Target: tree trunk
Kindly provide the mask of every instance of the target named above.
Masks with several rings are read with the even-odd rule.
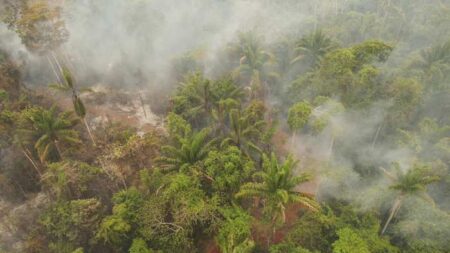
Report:
[[[46,57],[51,67],[53,72],[57,79],[57,83],[58,81],[61,85],[63,83],[52,61],[48,55]]]
[[[59,50],[59,54],[61,55],[63,62],[64,65],[69,67],[72,70],[75,75],[80,72],[78,72],[76,67],[69,58],[68,55],[68,54],[64,48],[62,48]]]
[[[221,105],[219,105],[217,116],[218,114],[219,128],[220,134],[224,135],[225,133],[225,121],[223,113],[224,114],[223,110],[224,111]]]
[[[62,158],[62,153],[58,143],[58,141],[53,141],[54,144],[58,154],[59,157],[62,161],[63,156]]]
[[[119,172],[119,176],[122,182],[124,189],[127,190],[128,188],[125,178],[126,177],[122,174],[124,173]]]
[[[85,117],[83,117],[83,121],[88,133],[91,140],[94,146],[96,146],[96,143],[94,138],[92,134],[89,126],[87,122]]]
[[[382,236],[385,232],[388,226],[392,220],[393,218],[397,213],[401,206],[404,197],[403,195],[399,195],[401,196],[397,197],[390,211],[390,214],[381,232],[381,234]]]
[[[328,160],[330,160],[332,156],[333,152],[334,142],[335,142],[335,138],[333,135],[331,141],[329,148],[328,155]]]
[[[25,156],[29,161],[32,165],[38,174],[41,179],[42,174],[39,168],[32,158],[28,152],[29,151],[24,148],[22,148],[22,151]]]
[[[378,138],[380,132],[384,125],[384,121],[382,121],[379,127],[378,127],[372,143],[372,147],[371,145],[372,149],[373,149],[375,145]]]
[[[272,243],[275,239],[276,231],[276,227],[277,215],[276,215],[272,218],[271,225],[271,234],[269,240],[268,238],[268,243],[267,247],[270,247],[271,241]],[[283,225],[285,223],[286,219],[285,208],[283,204],[280,211],[280,213]]]
[[[143,100],[141,92],[137,93],[139,94],[139,97],[141,105],[144,115],[145,118],[147,118],[147,113],[145,109],[145,107],[144,100]]]
[[[290,142],[290,145],[289,145],[292,150],[294,147],[294,145],[296,137],[296,133],[297,132],[293,131]]]
[[[63,74],[63,69],[61,65],[58,60],[53,51],[51,52],[50,53],[54,60],[61,74],[62,72]]]

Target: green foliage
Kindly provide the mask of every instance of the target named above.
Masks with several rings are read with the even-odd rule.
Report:
[[[167,175],[162,179],[165,183],[156,190],[155,195],[146,200],[140,211],[139,220],[139,234],[156,249],[166,252],[192,252],[194,248],[194,235],[197,233],[208,233],[217,225],[219,218],[218,214],[219,202],[217,198],[209,198],[201,188],[200,182],[196,178],[179,173],[172,175]]]
[[[162,143],[166,140],[162,135],[162,133],[156,130],[151,130],[142,135],[134,133],[128,136],[124,136],[124,139],[110,145],[110,150],[105,158],[105,159],[109,160],[126,172],[126,175],[133,173],[136,169],[149,168],[154,165],[154,160],[160,155]]]
[[[422,82],[427,84],[425,88],[426,89],[431,92],[448,92],[448,85],[446,85],[450,77],[448,73],[450,66],[450,41],[440,44],[435,45],[432,47],[422,50],[418,59],[414,60],[411,65],[414,69],[419,69],[419,77],[422,81]]]
[[[102,204],[96,199],[79,199],[81,200],[63,201],[52,204],[44,213],[40,219],[40,223],[45,229],[46,234],[50,237],[50,242],[58,244],[63,242],[69,245],[85,245],[92,237],[97,226],[99,225],[101,214]]]
[[[5,101],[8,97],[8,94],[4,89],[0,89],[0,102],[1,102]]]
[[[311,178],[306,174],[302,174],[299,176],[295,176],[293,170],[297,167],[297,162],[290,155],[281,165],[273,152],[271,157],[264,156],[263,171],[255,173],[254,177],[259,181],[247,183],[242,185],[240,191],[236,194],[236,198],[249,197],[259,197],[265,200],[265,212],[270,215],[272,221],[281,220],[282,224],[285,222],[285,210],[287,205],[291,203],[300,203],[306,207],[314,211],[319,210],[319,204],[310,197],[299,192],[295,191],[295,187],[304,182],[306,182]]]
[[[73,198],[81,198],[87,194],[94,186],[95,179],[101,176],[103,173],[100,168],[94,167],[82,162],[72,161],[64,161],[62,162],[49,164],[48,168],[41,180],[50,189],[51,189],[58,198],[72,199]]]
[[[338,247],[346,247],[344,240],[339,239],[338,231],[345,230],[351,230],[351,232],[345,232],[347,237],[350,234],[357,234],[359,240],[369,252],[376,253],[398,253],[399,249],[389,243],[388,238],[379,236],[380,222],[373,213],[369,212],[362,213],[358,212],[350,205],[337,205],[332,209],[326,205],[321,212],[307,213],[301,216],[287,235],[284,240],[283,244],[289,245],[294,248],[299,247],[307,249],[314,252],[333,252],[334,244],[341,245]]]
[[[434,201],[432,197],[427,194],[427,186],[440,180],[440,176],[433,171],[431,166],[427,164],[415,163],[412,168],[411,168],[405,172],[401,170],[399,164],[394,164],[393,168],[395,173],[394,175],[383,169],[386,175],[392,180],[393,180],[393,184],[389,188],[396,191],[398,195],[397,196],[392,207],[388,218],[382,230],[382,234],[385,232],[392,219],[398,212],[405,198],[416,197],[420,197],[434,206]]]
[[[23,119],[19,131],[19,133],[25,141],[32,141],[41,161],[45,161],[52,157],[52,154],[56,154],[61,158],[61,152],[59,145],[63,144],[70,145],[81,143],[80,142],[77,131],[73,130],[73,127],[79,122],[72,117],[72,113],[69,112],[57,113],[57,108],[53,107],[49,110],[38,107],[34,107],[22,111],[20,117]]]
[[[274,56],[263,48],[262,42],[262,38],[251,32],[239,33],[239,42],[236,44],[231,46],[233,53],[236,54],[239,59],[239,67],[235,70],[249,87],[251,87],[252,95],[261,95],[267,82],[273,81],[273,80],[278,78],[278,74],[273,72],[267,71],[268,66],[274,61]]]
[[[295,132],[300,130],[305,126],[308,121],[312,111],[312,109],[309,103],[305,102],[301,102],[294,104],[289,110],[288,115],[288,119],[287,119],[289,127],[290,127],[291,131]]]
[[[136,188],[129,188],[131,189],[121,191],[115,194],[112,199],[114,203],[112,214],[103,219],[97,231],[96,238],[106,243],[109,243],[118,246],[123,246],[123,244],[129,237],[129,233],[138,225],[140,209],[144,202],[143,196],[141,194]]]
[[[204,67],[201,61],[204,55],[204,54],[203,50],[194,50],[174,59],[173,61],[174,61],[173,65],[176,72],[177,78],[177,80],[181,80],[191,73],[195,73],[201,71]]]
[[[312,67],[316,67],[320,62],[325,55],[330,51],[336,48],[336,43],[330,38],[321,30],[317,30],[301,38],[296,44],[295,51],[298,55],[291,61],[294,63],[304,59],[311,64]]]
[[[380,221],[373,212],[365,212],[363,213],[353,209],[351,206],[339,206],[337,212],[340,214],[336,222],[336,226],[338,230],[348,228],[357,233],[360,238],[366,243],[370,252],[375,253],[398,253],[399,249],[394,246],[390,244],[388,238],[379,235],[380,227]]]
[[[416,129],[410,130],[398,129],[397,138],[397,142],[400,147],[405,147],[414,150],[417,156],[422,159],[430,161],[433,160],[437,160],[448,161],[449,153],[447,141],[448,141],[447,135],[450,129],[448,125],[442,125],[438,124],[437,120],[429,118],[423,118],[416,127]]]
[[[292,253],[310,253],[312,252],[308,250],[303,248],[300,246],[296,246],[295,244],[289,243],[279,243],[281,244],[276,244],[271,246],[270,249],[270,253],[283,253],[287,252]]]
[[[169,113],[167,117],[167,127],[170,135],[173,136],[182,136],[187,135],[191,133],[192,129],[189,123],[180,116],[177,114],[173,113]]]
[[[364,65],[375,61],[382,62],[386,61],[390,55],[393,49],[393,47],[386,44],[380,41],[372,40],[368,40],[351,48],[355,57],[357,61],[357,66],[364,66]]]
[[[347,107],[360,107],[369,105],[372,100],[378,97],[383,90],[380,89],[380,71],[373,64],[378,62],[385,62],[392,51],[392,47],[380,41],[367,41],[351,47],[336,49],[329,52],[324,56],[319,67],[308,74],[300,76],[297,80],[293,82],[290,93],[299,93],[306,94],[301,98],[312,100],[317,96],[325,96],[332,97],[339,96],[343,104]],[[292,97],[300,96],[293,94],[288,94]]]
[[[84,253],[84,249],[83,248],[79,248],[77,249],[71,253]]]
[[[319,96],[314,101],[315,107],[311,114],[309,122],[314,132],[320,132],[326,127],[330,125],[332,118],[339,115],[345,111],[345,107],[339,102],[333,99],[328,98]],[[335,125],[331,125],[333,137],[338,136],[340,131],[339,127]]]
[[[24,45],[32,52],[36,52],[42,54],[58,47],[68,39],[69,33],[65,27],[65,23],[62,18],[61,9],[44,1],[37,1],[30,3],[24,4],[19,17],[10,21],[12,21],[10,24],[19,35]]]
[[[146,243],[143,239],[139,238],[136,238],[135,240],[134,238],[131,246],[128,252],[131,253],[150,253],[155,252],[148,248],[148,247]]]
[[[73,89],[74,87],[74,82],[73,77],[70,71],[66,68],[64,69],[63,70],[63,75],[67,85],[69,89]]]
[[[77,95],[73,100],[74,107],[75,113],[76,113],[78,117],[83,118],[86,116],[86,109],[81,99]]]
[[[251,238],[251,216],[249,215],[243,210],[238,207],[235,207],[227,209],[222,209],[221,213],[224,217],[224,220],[221,225],[216,239],[218,244],[220,248],[222,253],[248,253],[252,252],[255,244]]]
[[[331,78],[333,75],[337,77],[344,77],[347,75],[351,75],[353,70],[357,64],[357,60],[355,54],[351,48],[347,48],[343,49],[339,49],[331,52],[327,54],[322,65],[321,70],[324,75]]]
[[[267,122],[264,121],[265,107],[261,101],[253,100],[244,110],[236,109],[232,109],[230,112],[230,130],[227,137],[222,140],[221,147],[231,144],[236,146],[247,156],[252,158],[254,153],[259,154],[262,152],[260,146],[270,140],[264,136],[271,130],[267,128]]]
[[[339,238],[336,242],[333,243],[333,253],[370,253],[367,243],[359,236],[357,232],[356,232],[350,228],[344,228],[337,231]]]
[[[144,200],[142,195],[137,189],[133,187],[126,190],[122,190],[115,194],[112,199],[115,204],[113,208],[113,214],[116,214],[124,218],[132,223],[138,222],[139,209],[142,205]]]
[[[401,169],[400,169],[398,164],[395,165],[395,170],[398,172],[396,181],[390,188],[398,191],[404,194],[411,194],[422,193],[426,191],[426,186],[439,180],[441,178],[435,174],[430,166],[425,164],[418,164],[418,163],[413,166],[413,168],[409,170],[405,173],[401,173]]]
[[[185,81],[178,87],[177,94],[172,98],[173,108],[173,112],[180,115],[187,120],[193,125],[198,127],[203,126],[209,123],[211,118],[215,119],[219,124],[219,128],[223,129],[226,122],[226,116],[230,109],[238,107],[243,96],[241,88],[237,87],[230,77],[225,77],[213,82],[204,78],[199,72],[186,76]]]
[[[183,83],[178,87],[177,95],[173,97],[172,101],[173,105],[173,112],[180,115],[184,118],[189,120],[190,122],[195,123],[199,122],[201,120],[207,120],[210,115],[213,104],[213,95],[211,89],[211,82],[203,77],[202,73],[195,73],[187,75]]]
[[[164,145],[161,149],[163,155],[157,160],[166,170],[173,170],[184,171],[190,167],[203,160],[211,149],[216,141],[215,139],[210,139],[210,129],[206,128],[198,132],[191,132],[189,127],[185,126],[185,132],[181,135],[178,134],[172,137],[173,141],[173,145]]]
[[[241,152],[236,146],[230,146],[222,151],[211,151],[206,158],[204,162],[205,172],[212,180],[211,185],[214,191],[221,193],[230,198],[238,191],[241,184],[250,178],[250,177],[254,171],[254,166],[253,162],[242,156]]]
[[[229,118],[231,109],[237,109],[240,105],[243,98],[243,92],[241,88],[236,86],[236,85],[230,77],[225,77],[215,82],[212,91],[215,99],[214,106],[212,111],[212,115],[214,119],[217,123],[217,127],[219,131],[223,134],[226,128],[226,124],[231,120]]]
[[[127,235],[131,230],[131,225],[120,216],[109,216],[104,218],[101,223],[96,235],[96,238],[108,244],[119,245],[123,244],[127,237]]]
[[[357,1],[261,1],[255,7],[281,15],[255,26],[255,31],[240,33],[227,51],[215,46],[186,42],[174,52],[166,87],[182,80],[169,102],[166,124],[136,124],[135,117],[116,124],[117,114],[107,101],[118,99],[134,106],[133,91],[100,93],[106,98],[85,97],[100,108],[91,112],[96,120],[108,116],[108,122],[97,122],[98,146],[91,135],[86,117],[86,108],[77,86],[77,78],[65,67],[79,64],[80,58],[61,45],[68,39],[63,17],[101,9],[103,0],[82,7],[70,1],[21,0],[0,0],[0,19],[19,36],[28,51],[46,57],[49,69],[37,68],[20,52],[10,59],[9,52],[0,50],[0,252],[55,253],[111,252],[118,253],[178,252],[183,253],[215,251],[234,253],[256,252],[329,253],[362,252],[381,253],[418,252],[433,253],[449,252],[450,137],[450,41],[450,9],[447,1]],[[307,136],[296,154],[323,179],[311,184],[324,205],[316,203],[313,196],[298,192],[300,184],[310,179],[309,175],[298,173],[296,161],[290,156],[281,160],[289,150],[284,126],[276,131],[277,121],[286,122],[292,134],[301,132]],[[135,62],[129,61],[107,73],[88,72],[89,66],[75,69],[80,80],[96,83],[103,80],[126,84],[147,81],[140,73],[131,74],[130,70]],[[134,0],[120,5],[127,20],[139,20],[125,25],[134,34],[142,34],[141,19],[134,17],[160,5],[144,0]],[[71,96],[75,115],[60,110],[68,104],[35,87],[46,81],[51,70],[60,83],[48,85]],[[83,120],[94,145],[81,145],[76,129],[79,120]],[[393,157],[406,158],[389,170],[380,169],[388,177],[383,181],[376,169],[390,162]],[[207,35],[222,30],[213,23],[201,31],[193,27],[194,34]],[[152,16],[158,27],[165,22],[164,9],[157,8]],[[368,192],[381,196],[391,193],[382,206],[376,206]],[[330,154],[325,161],[317,151],[326,145],[331,137]],[[166,96],[152,90],[147,95],[154,97],[157,103]],[[217,5],[230,15],[235,10],[225,3]],[[302,18],[292,24],[291,11]],[[363,196],[364,202],[355,202],[354,194]],[[52,102],[63,107],[47,109]],[[288,26],[297,27],[298,31],[284,30]],[[270,40],[265,41],[261,34],[270,34]],[[335,174],[344,166],[346,173]],[[195,44],[201,48],[194,50],[188,48]],[[337,186],[330,192],[330,181]],[[225,75],[215,80],[209,76]],[[297,14],[295,7],[306,11]],[[120,175],[121,185],[114,180]],[[359,179],[355,185],[349,178]],[[389,180],[390,186],[380,189]],[[270,31],[264,30],[270,22]]]
[[[400,78],[393,81],[387,88],[387,94],[388,98],[392,99],[393,105],[391,106],[390,113],[388,116],[389,120],[398,125],[403,126],[407,124],[411,119],[415,110],[417,105],[421,102],[423,91],[422,85],[416,80],[412,79],[404,79]]]
[[[407,212],[402,218],[393,228],[393,232],[396,237],[401,239],[402,243],[400,244],[405,251],[414,253],[423,252],[427,253],[442,252],[448,252],[450,248],[448,241],[450,233],[450,222],[448,213],[433,206],[421,199],[415,199],[415,200],[405,204],[405,206],[408,210]]]
[[[335,233],[337,218],[331,209],[327,207],[324,207],[321,212],[309,212],[302,216],[294,225],[294,226],[286,236],[285,242],[292,245],[299,246],[312,251],[327,252],[331,252],[331,245],[337,238]]]

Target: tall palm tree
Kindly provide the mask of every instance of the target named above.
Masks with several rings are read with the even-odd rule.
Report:
[[[239,109],[232,109],[229,114],[230,122],[230,129],[227,137],[222,141],[221,146],[232,144],[236,146],[245,154],[249,157],[251,157],[251,149],[260,153],[262,152],[255,142],[257,140],[264,134],[262,130],[266,123],[262,120],[260,120],[253,122],[249,116],[244,113]]]
[[[296,161],[290,156],[282,163],[279,162],[275,155],[273,152],[270,158],[264,155],[263,171],[255,173],[255,177],[259,180],[256,182],[252,182],[242,185],[240,190],[236,195],[237,198],[248,197],[259,197],[263,199],[266,210],[271,214],[273,225],[280,217],[283,224],[285,221],[285,212],[286,206],[290,203],[299,203],[316,212],[319,208],[319,204],[310,197],[303,193],[296,191],[295,188],[300,184],[310,180],[310,176],[306,174],[294,175],[294,170],[297,165],[298,161]]]
[[[442,88],[445,87],[446,81],[450,77],[449,73],[450,69],[450,41],[445,42],[447,43],[440,44],[430,48],[421,51],[419,59],[413,62],[413,67],[418,67],[422,71],[423,75],[424,82],[428,83],[427,88],[435,92],[441,92]]]
[[[183,115],[183,117],[188,119],[192,122],[198,123],[199,119],[210,118],[213,104],[213,97],[211,87],[211,83],[208,79],[204,78],[202,74],[197,72],[189,75],[185,78],[184,82],[179,85],[177,95],[173,99],[174,111],[178,114]]]
[[[249,86],[252,90],[252,93],[261,93],[271,79],[276,79],[280,76],[276,72],[268,70],[268,66],[275,61],[275,57],[270,53],[263,49],[260,38],[253,33],[249,32],[239,34],[239,42],[233,46],[233,50],[240,56],[239,67],[235,71],[242,77],[249,80]]]
[[[158,162],[161,163],[164,168],[170,170],[183,170],[188,168],[189,166],[194,165],[199,161],[203,160],[207,155],[212,148],[215,142],[215,139],[209,140],[209,135],[211,131],[208,127],[198,132],[193,132],[189,131],[183,135],[175,136],[174,144],[170,145],[166,145],[162,147],[163,156],[158,159]]]
[[[316,67],[320,63],[321,59],[325,56],[325,54],[337,47],[335,42],[324,33],[320,29],[305,36],[299,40],[295,48],[295,51],[297,55],[292,61],[294,63],[299,61],[304,58],[309,62],[310,62],[312,67]]]
[[[431,68],[432,65],[438,63],[450,63],[450,41],[447,41],[447,42],[422,51],[420,55],[421,59],[418,65],[424,68],[427,69]]]
[[[56,152],[59,158],[62,158],[62,151],[60,145],[61,143],[68,144],[75,144],[80,143],[77,131],[73,130],[73,127],[78,123],[78,119],[74,119],[71,112],[67,112],[57,113],[55,105],[51,109],[47,110],[38,107],[36,110],[30,110],[26,117],[29,122],[28,128],[20,129],[20,133],[32,139],[37,139],[34,146],[42,162],[48,160],[53,152]]]
[[[390,179],[394,182],[390,187],[390,189],[395,190],[397,194],[396,198],[393,205],[390,210],[389,216],[381,232],[383,235],[392,220],[396,215],[400,209],[403,202],[406,198],[416,196],[414,197],[419,197],[429,202],[434,205],[434,201],[427,193],[427,185],[440,180],[440,177],[432,173],[431,168],[428,166],[419,164],[415,164],[413,168],[407,171],[402,173],[400,169],[398,164],[394,164],[394,169],[397,174],[393,174],[382,168],[381,169],[389,179]]]
[[[214,99],[213,107],[212,111],[212,115],[214,119],[217,123],[217,127],[222,134],[224,134],[228,117],[226,117],[230,115],[230,111],[239,107],[241,103],[241,99],[243,98],[244,94],[241,88],[235,85],[232,79],[227,77],[219,80],[215,82],[212,90]]]
[[[82,100],[79,96],[79,91],[75,88],[74,84],[74,80],[72,74],[67,68],[63,68],[63,73],[64,81],[59,84],[50,84],[49,87],[56,90],[64,92],[70,91],[72,94],[72,101],[75,113],[83,122],[87,130],[89,136],[94,146],[96,145],[95,140],[88,123],[86,119],[86,108]],[[81,92],[89,92],[91,89],[82,89]]]

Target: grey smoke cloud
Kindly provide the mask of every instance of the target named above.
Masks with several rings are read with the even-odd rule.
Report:
[[[266,0],[85,0],[65,0],[64,17],[70,36],[63,48],[74,65],[74,72],[80,80],[84,75],[95,76],[95,82],[86,84],[121,88],[128,91],[142,81],[136,73],[140,70],[145,80],[144,89],[149,92],[157,88],[173,86],[172,63],[174,59],[194,50],[200,50],[205,73],[210,76],[220,75],[222,61],[221,54],[230,42],[236,41],[238,32],[243,31],[254,31],[263,36],[268,44],[279,42],[289,35],[301,35],[309,32],[316,26],[325,25],[337,12],[342,13],[348,8],[355,8],[361,10],[372,7],[365,1],[350,1]],[[350,201],[366,209],[377,206],[388,192],[389,181],[379,176],[364,181],[354,167],[364,165],[378,171],[378,166],[387,166],[393,162],[400,162],[401,168],[408,170],[415,157],[415,153],[409,148],[396,148],[385,142],[373,142],[377,131],[390,105],[385,100],[364,111],[347,111],[331,117],[329,125],[318,135],[300,135],[291,151],[301,157],[308,156],[323,163],[323,168],[317,171],[321,187],[319,193],[323,196],[329,195]],[[27,62],[27,79],[30,85],[47,85],[54,77],[45,59],[28,53],[17,36],[3,25],[0,25],[0,48],[10,53],[15,60]],[[383,68],[399,65],[404,60],[404,56],[424,45],[430,45],[431,38],[416,38],[410,35],[411,40],[396,42],[396,48],[388,62]],[[366,35],[377,35],[376,31],[372,31],[373,23],[369,20],[364,24],[352,21],[352,29]],[[335,150],[346,150],[329,157],[331,139],[337,129],[339,133],[336,137]],[[345,46],[352,34],[347,34],[331,31],[330,34],[336,33]],[[360,31],[363,25],[367,26],[367,33]],[[409,21],[414,20],[414,16],[404,16]],[[316,25],[316,16],[323,20]],[[396,26],[395,20],[388,25]],[[413,34],[413,30],[404,31]]]
[[[170,63],[174,58],[192,50],[200,49],[204,52],[204,59],[207,73],[213,70],[215,64],[219,64],[217,57],[219,51],[224,49],[228,43],[236,39],[237,32],[254,30],[264,35],[267,41],[278,40],[287,33],[297,31],[304,22],[307,9],[304,1],[299,1],[296,5],[281,4],[276,1],[210,0],[193,0],[173,1],[159,0],[149,1],[143,0],[139,1],[103,0],[93,1],[86,0],[82,1],[72,1],[65,7],[67,27],[70,32],[70,38],[66,46],[67,50],[77,58],[81,64],[98,74],[106,76],[118,70],[132,78],[123,78],[123,82],[133,82],[132,74],[139,68],[150,81],[162,85],[170,79]]]

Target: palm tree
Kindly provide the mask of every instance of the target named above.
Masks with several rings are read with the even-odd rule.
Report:
[[[281,165],[273,152],[269,159],[265,154],[263,157],[263,171],[255,173],[255,177],[260,180],[257,182],[252,182],[242,185],[240,190],[236,195],[237,198],[248,197],[259,197],[263,199],[266,210],[272,215],[272,219],[273,225],[280,217],[283,223],[285,223],[285,212],[286,206],[290,203],[299,203],[316,212],[319,208],[319,204],[310,197],[303,193],[296,191],[295,188],[300,184],[310,180],[310,176],[306,174],[294,175],[294,170],[297,165],[298,161],[295,161],[290,155]]]
[[[205,118],[209,118],[212,109],[213,103],[213,98],[211,88],[211,84],[209,80],[204,78],[202,74],[198,73],[194,73],[187,76],[184,82],[179,86],[177,94],[173,99],[174,111],[179,114],[184,116],[184,118],[190,119],[190,121],[196,122],[200,119]]]
[[[262,120],[258,120],[253,122],[249,116],[244,113],[239,109],[232,109],[229,114],[230,122],[230,129],[227,137],[222,141],[221,146],[229,145],[230,143],[236,146],[245,154],[249,157],[252,149],[260,153],[262,152],[258,146],[256,145],[254,141],[259,139],[263,134],[262,130],[266,123]]]
[[[88,123],[86,119],[86,108],[83,102],[79,96],[78,92],[74,85],[74,81],[73,77],[71,73],[68,69],[64,68],[63,71],[64,82],[57,84],[50,84],[49,86],[50,88],[64,92],[71,91],[72,93],[72,99],[74,110],[76,114],[83,122],[87,130],[89,136],[94,146],[96,145],[96,143]],[[91,89],[82,89],[81,92],[89,92]]]
[[[390,210],[389,216],[380,234],[384,234],[389,224],[399,211],[404,200],[409,197],[420,197],[434,205],[434,201],[427,193],[427,185],[440,180],[440,177],[432,173],[431,168],[428,166],[419,164],[415,164],[413,168],[409,170],[405,173],[402,173],[400,169],[398,164],[394,164],[394,170],[397,172],[396,175],[392,174],[381,167],[380,169],[384,172],[387,177],[393,181],[393,183],[389,188],[397,192],[397,196],[391,209]]]
[[[244,94],[241,88],[236,86],[231,78],[224,78],[215,82],[212,90],[214,99],[213,107],[212,111],[212,115],[218,126],[217,127],[222,134],[224,134],[226,126],[227,120],[227,116],[230,116],[230,111],[239,107]]]
[[[34,146],[42,162],[46,161],[54,151],[58,154],[59,158],[62,158],[62,151],[60,147],[60,143],[71,144],[75,144],[80,143],[77,132],[73,128],[78,122],[78,120],[73,118],[72,113],[70,112],[57,113],[55,105],[49,110],[47,110],[40,108],[34,110],[30,110],[27,115],[27,119],[30,124],[28,128],[20,129],[20,133],[25,136],[32,139],[37,139]]]
[[[450,40],[445,43],[441,44],[435,46],[428,49],[422,50],[419,59],[413,62],[412,66],[420,68],[423,74],[424,82],[429,83],[426,88],[430,89],[437,88],[433,92],[440,92],[445,85],[440,84],[442,83],[446,83],[446,80],[448,80],[449,76],[448,74],[450,70]]]
[[[294,63],[299,61],[304,58],[309,62],[310,62],[312,67],[317,66],[325,55],[327,53],[337,47],[335,42],[324,33],[320,30],[311,33],[307,35],[300,39],[295,48],[295,51],[297,55],[291,62]]]
[[[450,41],[447,42],[422,51],[420,57],[421,55],[421,59],[418,64],[419,66],[424,68],[425,69],[429,69],[431,68],[433,64],[442,63],[450,63]]]
[[[30,163],[33,167],[37,173],[40,178],[42,175],[42,170],[38,163],[33,159],[33,155],[30,151],[26,146],[23,140],[17,135],[14,138],[14,144],[19,148]]]
[[[267,71],[267,67],[271,63],[275,62],[275,57],[270,53],[266,51],[262,48],[260,38],[253,33],[248,33],[243,33],[239,34],[239,43],[233,46],[233,50],[240,56],[239,67],[235,70],[239,75],[249,80],[249,86],[254,93],[260,93],[267,84],[270,79],[278,79],[278,73]]]
[[[208,127],[198,132],[187,131],[184,135],[180,136],[181,135],[174,136],[174,144],[170,145],[166,145],[162,147],[163,156],[158,159],[158,160],[166,169],[171,170],[183,170],[196,163],[204,159],[212,148],[216,139],[208,140],[209,135],[211,131]]]

